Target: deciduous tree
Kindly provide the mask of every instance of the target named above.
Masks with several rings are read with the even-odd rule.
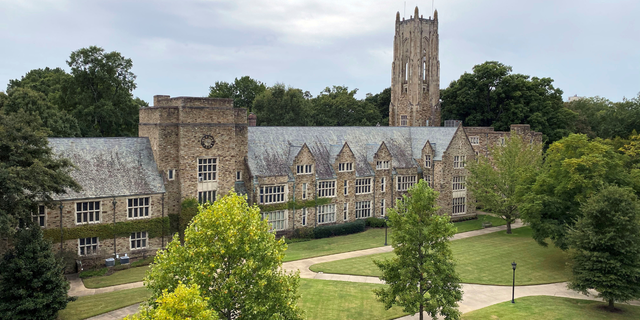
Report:
[[[241,108],[245,108],[251,111],[253,110],[253,103],[257,96],[258,96],[266,90],[266,85],[259,81],[253,79],[248,76],[243,76],[243,77],[235,79],[233,83],[217,81],[210,89],[209,97],[214,98],[230,98],[234,99],[234,107]]]
[[[301,319],[301,310],[297,307],[299,279],[298,274],[287,274],[281,268],[286,246],[283,239],[276,240],[267,221],[261,219],[260,211],[256,206],[250,207],[245,198],[232,192],[209,206],[201,207],[201,212],[195,216],[185,233],[183,247],[176,235],[166,249],[157,255],[151,270],[145,280],[145,284],[153,293],[149,304],[154,308],[158,308],[158,300],[165,292],[172,293],[183,283],[188,286],[198,285],[209,306],[219,318],[232,319],[240,315],[245,319]]]
[[[397,209],[389,209],[389,222],[394,231],[391,236],[395,257],[384,261],[374,261],[382,273],[381,278],[389,287],[375,290],[377,297],[388,309],[395,305],[401,306],[405,312],[420,314],[419,318],[423,320],[423,312],[434,318],[439,315],[447,319],[458,319],[460,315],[456,305],[462,298],[460,280],[456,272],[449,240],[455,233],[455,228],[449,220],[449,216],[437,214],[436,201],[439,193],[428,187],[425,181],[421,180],[408,191],[409,195],[397,202]]]
[[[589,295],[588,289],[594,289],[598,292],[597,297],[605,299],[609,304],[609,309],[613,311],[615,302],[623,302],[640,298],[640,221],[638,201],[636,196],[631,190],[614,186],[607,186],[591,197],[580,207],[582,214],[578,219],[574,227],[569,232],[569,242],[572,248],[572,267],[573,275],[568,287]]]
[[[375,106],[368,102],[356,98],[357,89],[350,91],[347,87],[339,86],[334,86],[331,88],[327,87],[317,96],[312,99],[312,103],[315,125],[322,126],[373,126],[381,121],[379,113]]]
[[[253,109],[257,117],[258,125],[267,126],[304,126],[311,125],[310,108],[310,103],[308,99],[304,97],[302,90],[294,88],[285,88],[284,84],[276,84],[257,96],[255,100]]]
[[[217,320],[219,319],[213,311],[208,307],[208,298],[203,298],[201,290],[196,284],[188,287],[181,282],[176,289],[170,293],[165,288],[161,297],[157,299],[155,308],[142,305],[139,313],[125,318],[125,320],[180,320],[184,319],[199,320]]]

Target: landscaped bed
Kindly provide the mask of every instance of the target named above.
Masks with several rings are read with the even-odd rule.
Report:
[[[106,293],[80,297],[75,301],[69,303],[66,309],[60,311],[58,320],[77,320],[84,319],[101,314],[129,306],[147,300],[150,296],[150,292],[145,288],[130,289]]]
[[[580,320],[584,319],[595,320],[623,320],[640,319],[640,307],[620,304],[615,304],[619,311],[612,313],[605,310],[606,303],[595,301],[546,296],[530,296],[516,299],[514,305],[510,301],[501,303],[467,313],[462,316],[462,320],[480,320],[489,319],[512,320],[560,319],[567,320]]]
[[[571,271],[566,267],[567,257],[565,253],[550,244],[547,248],[540,246],[531,238],[531,228],[525,227],[512,230],[514,234],[510,235],[503,231],[470,238],[452,241],[451,245],[457,264],[456,269],[464,283],[490,284],[497,285],[512,285],[512,274],[511,261],[517,262],[516,285],[527,285],[559,282],[566,281]],[[392,257],[394,252],[365,256],[313,265],[310,269],[316,272],[376,276],[382,275],[372,260],[380,260]]]

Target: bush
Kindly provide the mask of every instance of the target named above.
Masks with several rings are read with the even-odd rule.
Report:
[[[315,239],[325,238],[335,236],[351,234],[360,232],[364,232],[366,223],[364,220],[358,220],[356,221],[347,223],[325,226],[316,227],[313,231]]]
[[[299,228],[294,230],[291,236],[291,238],[300,239],[310,239],[314,238],[314,231],[312,227],[302,227],[304,228]]]
[[[386,226],[386,219],[373,217],[372,217],[365,219],[366,226],[374,228],[381,228]]]

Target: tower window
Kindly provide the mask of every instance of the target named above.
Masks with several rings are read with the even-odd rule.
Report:
[[[408,116],[406,115],[401,115],[400,127],[401,126],[407,126],[408,124]]]
[[[422,71],[423,75],[423,81],[426,81],[426,62],[427,61],[423,60],[423,71],[422,69],[423,73]]]
[[[409,73],[409,65],[408,61],[405,65],[405,81],[408,81]]]

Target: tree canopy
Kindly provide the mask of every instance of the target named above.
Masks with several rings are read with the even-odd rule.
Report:
[[[600,97],[582,98],[566,103],[567,108],[577,113],[577,119],[575,123],[575,132],[585,134],[592,138],[599,137],[605,139],[609,139],[617,137],[626,137],[632,134],[633,130],[640,131],[640,93],[635,98],[629,99],[624,99],[620,102],[614,102]]]
[[[255,100],[253,109],[257,117],[258,125],[281,126],[305,126],[310,125],[312,120],[310,114],[310,101],[300,89],[292,88],[291,87],[285,88],[284,84],[276,84],[258,95]]]
[[[253,110],[253,104],[255,99],[266,90],[266,85],[259,81],[253,79],[248,76],[244,76],[240,78],[235,78],[234,82],[230,83],[222,81],[215,82],[214,86],[210,87],[209,97],[214,98],[230,98],[234,99],[234,107],[241,108],[245,108],[251,111]]]
[[[141,306],[140,312],[131,316],[125,317],[125,320],[180,320],[184,319],[197,320],[218,320],[213,311],[208,306],[208,298],[202,297],[201,290],[197,284],[188,287],[184,284],[180,283],[173,292],[169,293],[167,289],[163,290],[162,296],[157,299],[155,309],[148,306]]]
[[[388,309],[395,305],[401,306],[406,313],[419,313],[419,318],[423,320],[423,311],[435,319],[439,314],[446,319],[458,319],[460,315],[456,303],[462,299],[460,280],[456,272],[449,240],[455,233],[455,228],[451,222],[449,216],[437,214],[436,202],[438,195],[423,179],[408,190],[408,194],[398,201],[395,209],[389,208],[389,223],[393,230],[391,238],[395,255],[392,259],[374,262],[382,272],[381,278],[389,287],[375,290],[377,297]]]
[[[376,107],[369,102],[357,99],[355,96],[357,89],[351,90],[343,86],[334,86],[331,88],[327,87],[316,97],[312,99],[313,112],[315,125],[320,126],[374,126],[381,121],[380,114]]]

